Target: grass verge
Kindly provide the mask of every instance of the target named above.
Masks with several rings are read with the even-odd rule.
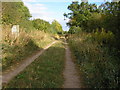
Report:
[[[6,27],[2,33],[3,36],[2,41],[3,42],[0,42],[1,45],[2,43],[2,67],[3,71],[10,69],[12,69],[9,67],[16,65],[14,64],[18,63],[30,55],[31,55],[38,50],[41,50],[50,43],[54,41],[54,40],[51,36],[50,34],[40,31],[35,30],[35,31],[27,33],[21,30],[20,31],[22,32],[20,32],[18,37],[16,38],[13,37],[15,36],[11,34],[10,27]]]
[[[119,70],[119,66],[118,62],[119,60],[117,56],[115,56],[115,51],[112,52],[112,55],[108,47],[102,46],[96,41],[92,41],[88,34],[79,35],[79,34],[77,35],[72,35],[69,39],[69,43],[71,50],[74,54],[77,60],[76,62],[79,66],[79,69],[82,74],[84,81],[85,82],[83,82],[86,88],[118,88],[119,86],[119,73],[118,75]]]
[[[5,88],[58,88],[62,87],[64,80],[62,73],[63,73],[64,66],[65,50],[64,45],[60,42],[56,43],[56,44],[52,46],[47,50],[38,58],[22,72],[17,76],[10,82],[9,83]]]

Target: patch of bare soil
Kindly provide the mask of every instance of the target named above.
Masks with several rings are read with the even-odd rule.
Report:
[[[80,88],[80,84],[79,73],[78,75],[77,71],[75,67],[75,64],[72,59],[71,56],[71,52],[68,46],[66,44],[66,58],[65,65],[65,69],[63,73],[65,81],[63,87],[64,88]]]

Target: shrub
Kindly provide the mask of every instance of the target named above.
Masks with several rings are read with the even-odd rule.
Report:
[[[2,62],[3,70],[4,70],[11,66],[12,65],[13,65],[17,62],[18,62],[27,57],[33,53],[35,52],[33,51],[40,50],[46,46],[47,45],[54,40],[51,36],[50,34],[47,34],[43,32],[35,30],[30,32],[25,32],[24,30],[20,29],[20,32],[18,37],[16,39],[11,33],[10,26],[5,26],[4,28],[3,26],[2,39],[2,43],[1,41],[2,47],[2,51],[3,49],[2,55],[3,53],[2,58]]]
[[[115,39],[115,38],[114,34],[110,31],[106,32],[106,30],[102,29],[100,33],[100,31],[98,31],[98,29],[95,31],[96,32],[91,34],[92,38],[100,44],[105,44],[103,45],[107,44],[108,46],[108,44],[112,45],[114,43]]]
[[[119,69],[118,60],[119,60],[115,55],[115,53],[114,53],[111,55],[108,47],[104,47],[99,44],[99,42],[98,44],[99,39],[102,43],[103,38],[109,41],[109,37],[112,37],[108,35],[111,34],[109,33],[104,33],[102,32],[98,34],[98,36],[96,34],[96,33],[92,34],[83,33],[71,36],[69,39],[69,44],[77,59],[78,64],[80,64],[80,70],[83,72],[84,76],[85,83],[87,87],[98,88],[113,88],[118,87],[119,77],[118,74]],[[93,35],[95,35],[98,37],[96,38],[94,39],[92,38],[96,37]],[[101,35],[104,37],[101,38],[100,37]],[[112,50],[114,52],[115,52],[113,48]],[[107,34],[107,35],[103,36],[105,35],[103,34]]]

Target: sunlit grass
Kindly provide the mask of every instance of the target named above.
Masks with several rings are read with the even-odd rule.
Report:
[[[29,66],[21,73],[10,82],[6,87],[9,88],[58,88],[62,87],[64,81],[62,73],[64,68],[65,53],[65,49],[63,44],[60,42],[52,46],[46,51],[38,58]]]
[[[14,37],[11,33],[10,27],[4,27],[2,33],[2,42],[0,42],[2,45],[2,67],[3,71],[7,69],[9,69],[10,66],[13,65],[18,62],[24,59],[33,53],[38,50],[40,50],[46,46],[50,43],[54,41],[54,39],[50,36],[52,35],[39,31],[35,31],[27,33],[24,30],[20,29],[20,32],[18,37],[16,38],[14,38]]]

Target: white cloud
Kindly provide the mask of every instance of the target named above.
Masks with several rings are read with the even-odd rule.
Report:
[[[81,2],[81,0],[22,0],[25,2],[69,2],[76,1]],[[87,0],[90,2],[100,2],[109,1],[113,1],[111,0]],[[114,1],[118,1],[120,0],[116,0]]]
[[[61,25],[62,25],[64,30],[68,30],[67,26],[66,25],[66,21],[68,21],[68,18],[65,22],[64,19],[64,17],[57,16],[58,12],[55,12],[48,9],[50,8],[46,8],[48,7],[44,4],[37,3],[25,2],[24,2],[24,4],[28,7],[31,14],[32,14],[32,18],[30,19],[34,19],[39,18],[47,21],[51,23],[55,18]]]
[[[21,0],[24,2],[37,2],[39,0]]]
[[[35,12],[38,11],[36,12],[41,11],[48,9],[43,5],[45,4],[37,4],[25,3],[27,2],[23,3],[29,8],[30,12]]]
[[[38,3],[34,4],[29,2],[24,2],[24,4],[28,7],[30,12],[32,15],[32,19],[40,18],[41,19],[48,21],[51,23],[54,19],[52,16],[55,15],[54,12],[48,10],[48,9],[44,4],[40,4]],[[31,0],[29,0],[29,1],[30,1]]]
[[[24,2],[24,4],[28,7],[30,12],[34,18],[38,17],[39,16],[43,16],[47,14],[48,14],[47,9],[47,7],[43,4],[38,4],[40,3],[35,4],[27,2]]]
[[[73,0],[22,0],[25,2],[71,2],[75,0]],[[82,0],[76,0],[80,2]]]

